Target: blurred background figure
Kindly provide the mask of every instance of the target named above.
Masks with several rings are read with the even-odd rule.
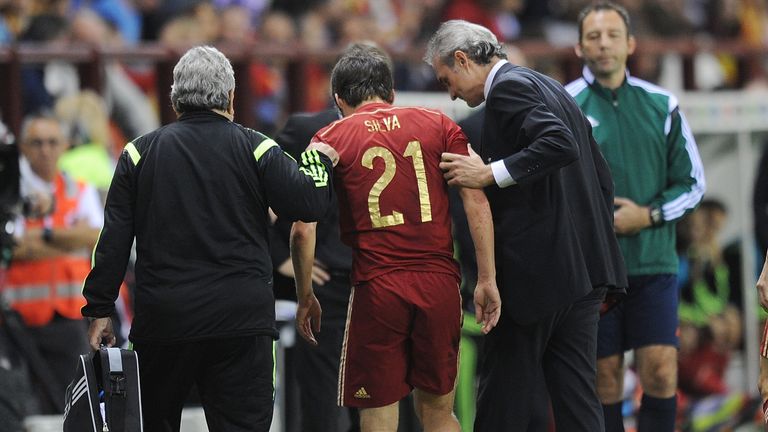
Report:
[[[741,313],[738,306],[731,303],[730,269],[724,259],[720,239],[722,229],[727,217],[727,211],[723,203],[714,199],[704,199],[700,205],[678,228],[678,247],[680,254],[679,286],[681,299],[679,307],[680,331],[679,386],[684,395],[695,399],[715,394],[726,394],[729,390],[724,378],[731,351],[739,347],[742,335],[741,322]]]
[[[82,283],[90,268],[90,252],[95,244],[103,222],[103,212],[101,202],[95,188],[72,178],[58,169],[57,162],[68,146],[67,136],[58,120],[48,116],[33,116],[25,121],[20,140],[22,187],[22,194],[31,198],[32,205],[27,213],[17,224],[21,227],[2,296],[21,316],[37,349],[56,379],[52,382],[37,382],[33,387],[38,395],[41,414],[63,413],[63,398],[51,401],[46,396],[48,387],[55,394],[63,395],[78,355],[89,352],[87,341],[87,324],[79,312],[85,301],[81,293]]]

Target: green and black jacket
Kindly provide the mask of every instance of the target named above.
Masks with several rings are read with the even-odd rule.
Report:
[[[664,220],[660,225],[642,230],[636,235],[618,237],[629,276],[669,273],[678,273],[678,260],[675,250],[675,222],[694,208],[702,198],[705,190],[704,171],[693,135],[678,105],[677,97],[657,86],[627,74],[624,83],[615,91],[602,87],[586,66],[581,78],[565,86],[592,124],[592,133],[609,165],[615,184],[615,196],[628,198],[643,206],[659,206]]]
[[[264,334],[276,337],[272,271],[267,230],[270,224],[269,207],[282,219],[315,221],[324,215],[332,199],[331,160],[315,151],[303,153],[299,163],[282,151],[275,142],[260,133],[237,124],[211,111],[195,111],[181,115],[177,121],[128,143],[119,159],[106,201],[104,226],[94,253],[92,270],[86,280],[83,292],[88,304],[82,310],[84,317],[103,317],[112,314],[134,240],[137,248],[134,318],[129,339],[134,342],[155,343],[181,342],[209,338]]]

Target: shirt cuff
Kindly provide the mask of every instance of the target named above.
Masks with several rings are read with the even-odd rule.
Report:
[[[503,160],[499,160],[491,163],[492,172],[496,183],[500,188],[504,188],[516,184],[516,182],[511,176],[505,165]]]

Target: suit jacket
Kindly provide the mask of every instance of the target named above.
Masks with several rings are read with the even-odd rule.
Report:
[[[494,219],[496,243],[497,277],[505,312],[520,324],[532,323],[581,298],[595,287],[603,286],[621,290],[627,285],[625,267],[613,229],[613,183],[608,166],[591,135],[591,126],[573,99],[558,82],[529,69],[506,63],[496,74],[486,102],[481,155],[486,162],[501,160],[517,184],[504,188],[493,185],[486,188]]]
[[[283,129],[276,135],[275,140],[281,147],[285,151],[298,160],[302,152],[306,149],[315,133],[324,127],[341,118],[337,109],[328,109],[315,113],[297,113],[290,115]]]

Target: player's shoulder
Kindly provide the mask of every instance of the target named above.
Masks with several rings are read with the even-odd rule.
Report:
[[[329,140],[333,139],[334,135],[339,133],[343,135],[347,129],[356,123],[351,119],[355,115],[341,118],[331,122],[318,130],[315,135],[314,141],[320,140],[326,142]]]
[[[418,106],[396,106],[391,111],[392,113],[399,116],[403,119],[411,119],[410,123],[416,124],[420,128],[427,128],[431,126],[438,127],[445,127],[446,125],[454,125],[456,122],[443,112],[437,109]]]

